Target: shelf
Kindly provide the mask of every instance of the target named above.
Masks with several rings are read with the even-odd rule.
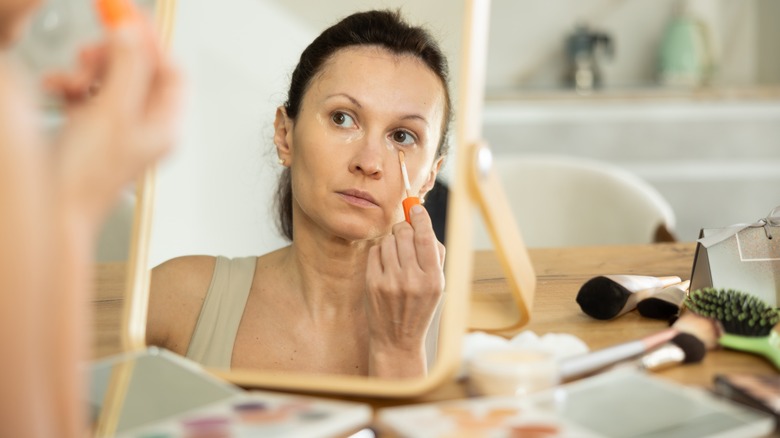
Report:
[[[570,89],[529,89],[487,90],[486,95],[486,102],[491,103],[495,102],[524,101],[564,101],[568,102],[579,101],[583,102],[596,101],[727,101],[773,101],[780,100],[780,84],[769,86],[743,87],[708,87],[692,89],[682,89],[655,87],[618,88],[598,90],[585,94],[580,93]]]

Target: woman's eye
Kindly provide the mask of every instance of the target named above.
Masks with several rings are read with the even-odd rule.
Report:
[[[350,115],[342,112],[335,112],[331,117],[333,122],[337,125],[343,127],[348,127],[346,128],[352,127],[356,124],[353,119]]]
[[[404,145],[411,145],[416,141],[413,135],[406,131],[400,130],[392,133],[392,138],[394,142]]]

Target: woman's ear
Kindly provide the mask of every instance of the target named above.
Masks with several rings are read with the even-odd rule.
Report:
[[[279,106],[276,111],[274,126],[274,142],[281,165],[288,167],[292,164],[292,145],[293,121],[288,116],[284,107],[283,106]]]
[[[444,157],[439,157],[433,164],[429,173],[428,177],[426,181],[421,188],[419,195],[420,199],[424,199],[425,195],[432,189],[436,181],[436,178],[441,167],[443,163]]]

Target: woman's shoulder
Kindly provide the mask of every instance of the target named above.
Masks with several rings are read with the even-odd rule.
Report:
[[[158,265],[152,269],[152,281],[173,282],[178,283],[183,282],[197,282],[206,277],[210,279],[217,261],[217,257],[204,255],[188,255],[174,258],[166,261]]]
[[[161,264],[152,269],[150,287],[147,339],[148,344],[161,346],[180,354],[185,354],[209,288],[218,257],[197,255],[176,257]]]
[[[205,296],[216,266],[218,257],[199,255],[189,255],[174,258],[164,262],[152,269],[151,284],[152,289],[164,290],[168,294],[177,294],[184,293],[190,298],[194,298],[201,290]]]

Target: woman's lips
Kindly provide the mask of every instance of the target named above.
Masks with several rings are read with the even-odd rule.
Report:
[[[378,207],[378,205],[374,198],[367,192],[362,191],[354,189],[349,189],[343,191],[337,192],[344,200],[353,205],[364,207]]]

